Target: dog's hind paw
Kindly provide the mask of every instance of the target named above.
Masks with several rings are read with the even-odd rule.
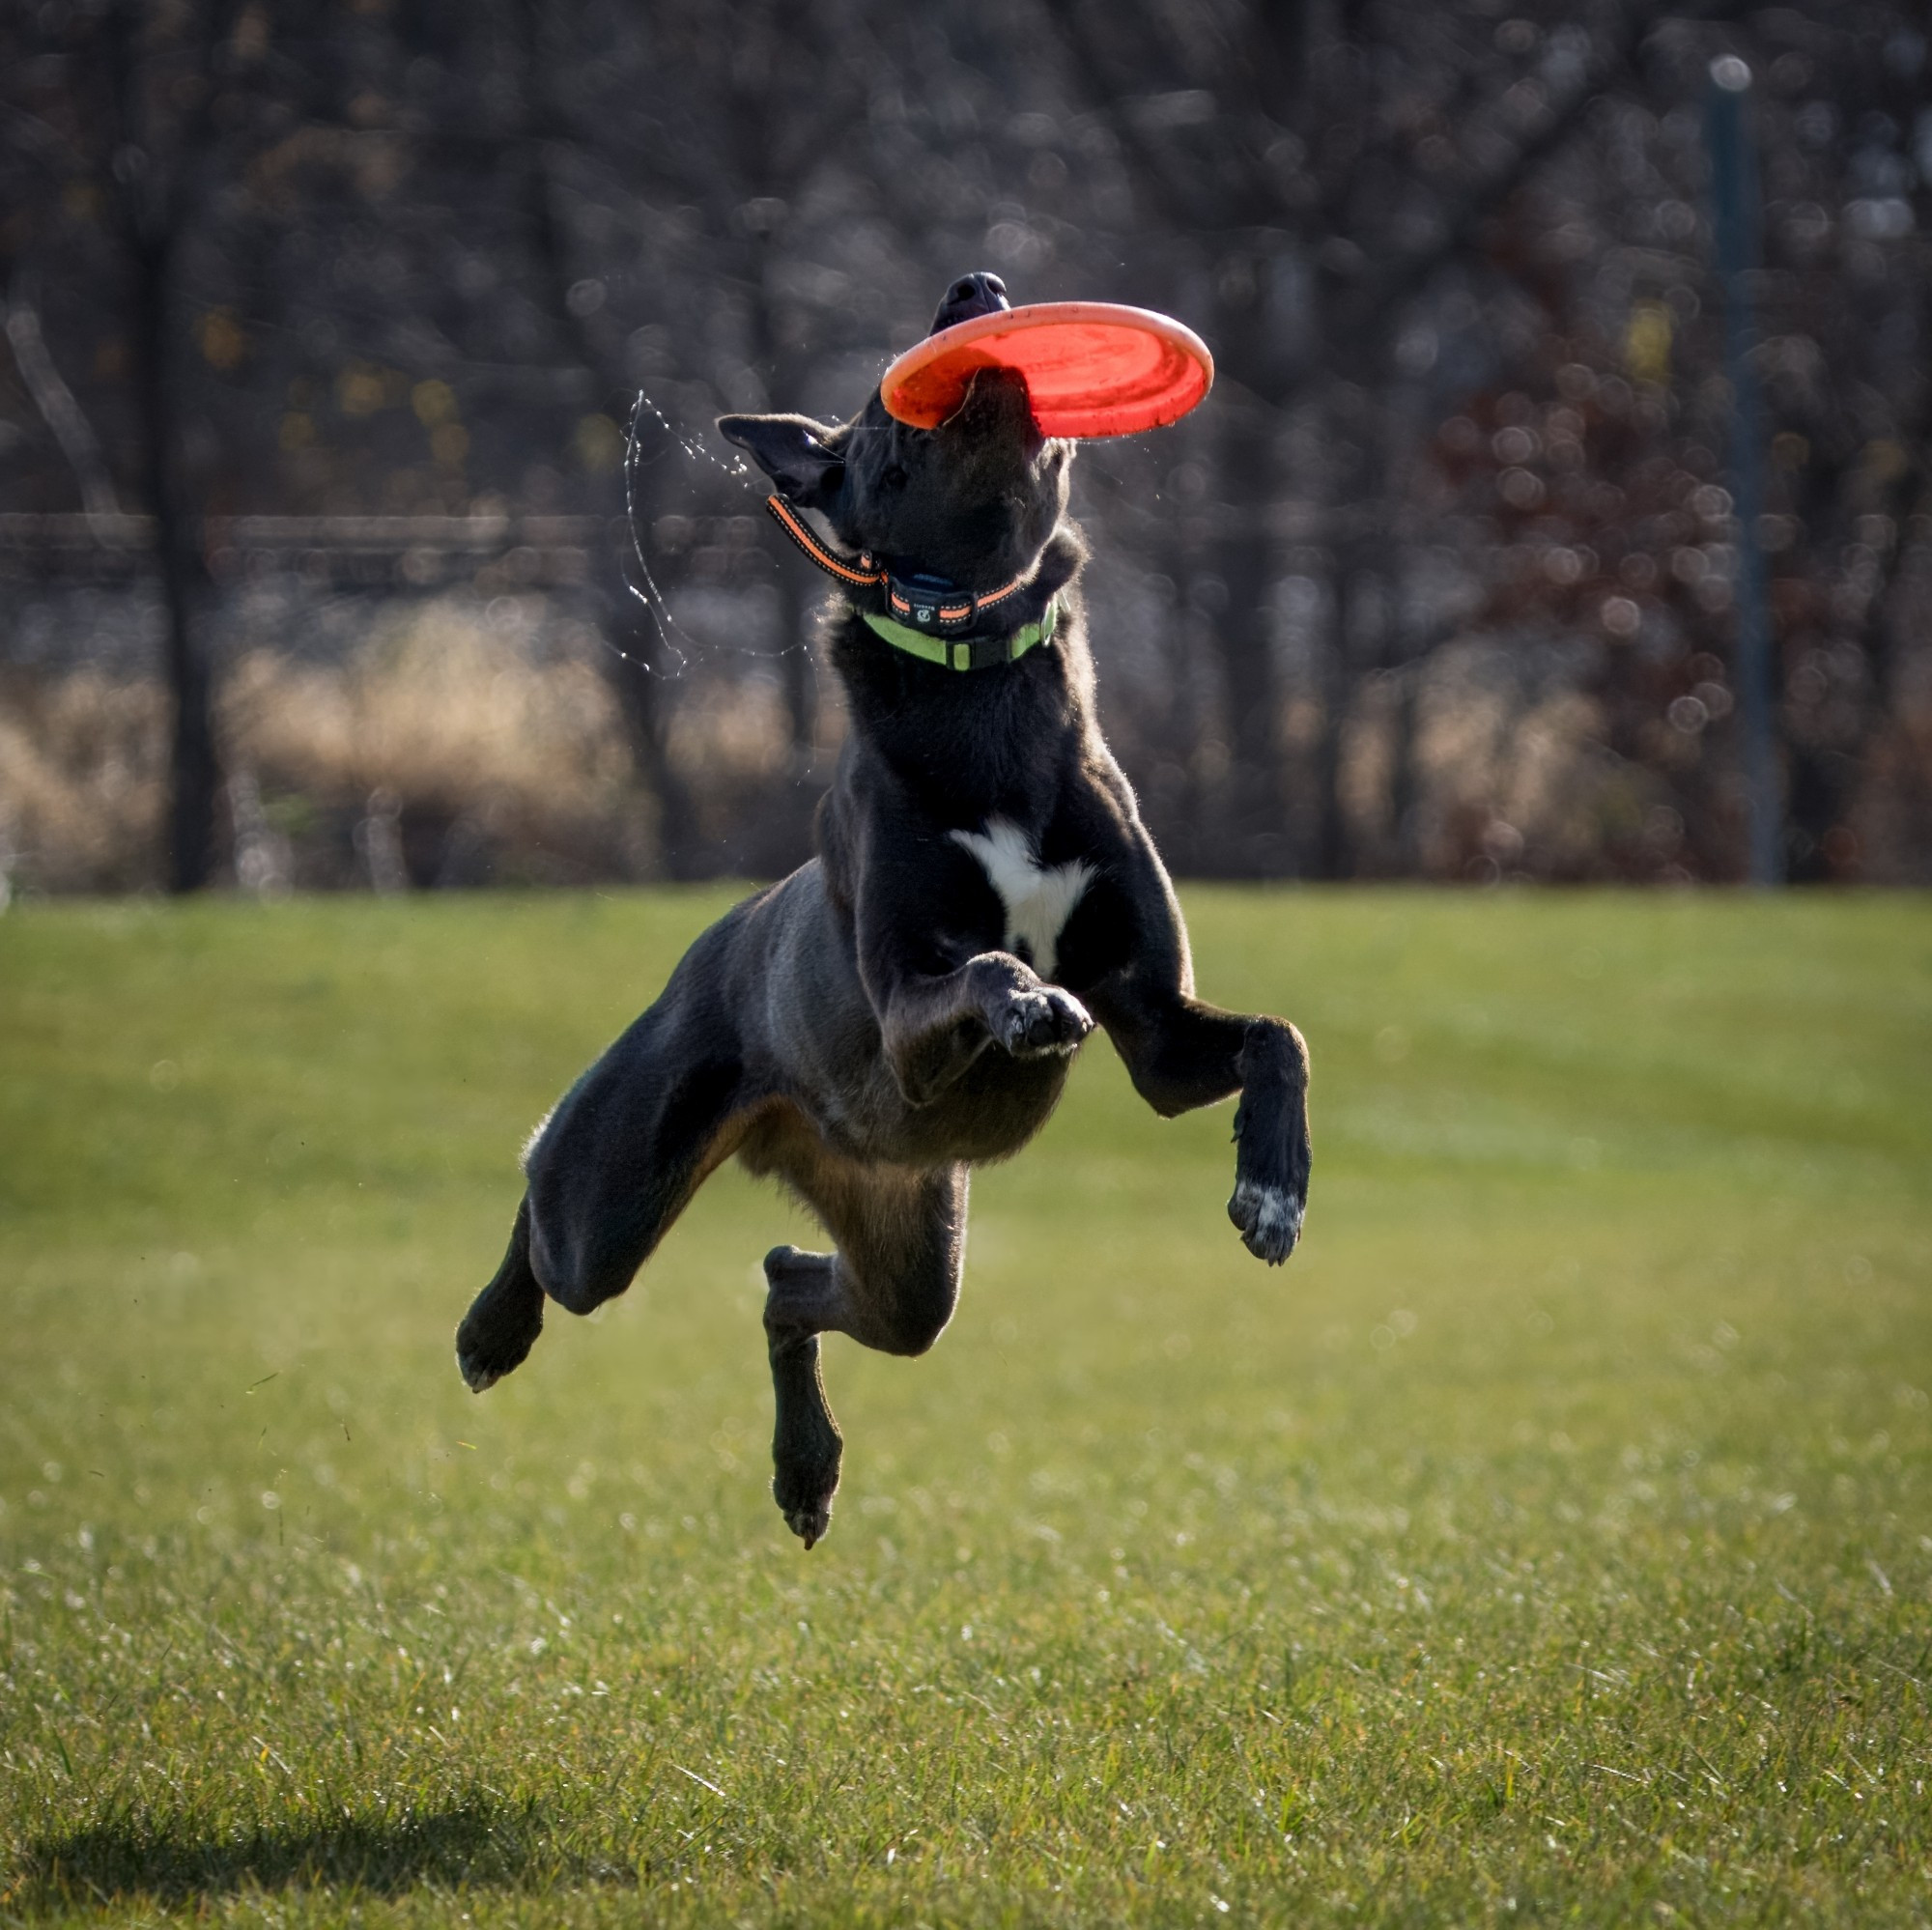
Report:
[[[1004,1008],[996,1034],[1003,1048],[1015,1059],[1026,1059],[1070,1054],[1093,1030],[1094,1022],[1081,1002],[1058,986],[1042,985],[1038,990],[1017,993]]]
[[[481,1394],[517,1367],[529,1350],[526,1346],[512,1359],[483,1351],[467,1349],[459,1343],[457,1353],[458,1366],[463,1378],[472,1393]]]
[[[1243,1179],[1238,1181],[1228,1207],[1229,1215],[1250,1252],[1272,1266],[1283,1263],[1292,1253],[1300,1235],[1305,1210],[1305,1198],[1278,1186]]]
[[[788,1526],[809,1550],[829,1532],[833,1504],[839,1475],[836,1461],[828,1474],[822,1469],[810,1471],[781,1468],[775,1473],[772,1493]]]
[[[800,1538],[807,1552],[830,1530],[831,1506],[828,1500],[786,1511],[785,1519],[792,1532]]]
[[[457,1362],[463,1377],[472,1393],[481,1394],[526,1360],[541,1331],[541,1304],[539,1300],[533,1320],[514,1322],[477,1318],[474,1312],[460,1325],[456,1338]]]

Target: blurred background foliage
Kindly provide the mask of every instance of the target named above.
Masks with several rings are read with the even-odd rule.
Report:
[[[1896,0],[1675,8],[1628,0],[22,0],[0,14],[0,876],[16,889],[406,887],[777,872],[803,858],[843,723],[811,646],[820,582],[783,548],[709,428],[721,409],[851,413],[959,271],[996,269],[1020,300],[1094,297],[1171,310],[1208,339],[1220,370],[1211,401],[1178,429],[1084,449],[1077,470],[1105,724],[1176,870],[1228,876],[1730,880],[1746,868],[1735,645],[1740,550],[1702,106],[1718,56],[1747,61],[1765,220],[1755,360],[1769,469],[1765,516],[1787,872],[1797,880],[1932,878],[1932,501],[1927,486],[1932,114],[1924,11]],[[625,439],[640,388],[639,458],[627,507]]]

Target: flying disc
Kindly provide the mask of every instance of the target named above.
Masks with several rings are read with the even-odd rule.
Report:
[[[894,361],[880,381],[881,399],[891,415],[917,428],[936,429],[956,412],[976,372],[994,367],[1015,370],[1025,377],[1037,424],[1049,437],[1098,438],[1133,434],[1175,422],[1205,399],[1213,380],[1212,356],[1198,335],[1171,317],[1130,306],[1094,301],[1065,301],[1028,305],[977,316],[930,335]]]

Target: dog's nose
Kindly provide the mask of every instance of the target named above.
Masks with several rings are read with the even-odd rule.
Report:
[[[998,275],[984,271],[977,271],[961,277],[949,288],[935,315],[930,332],[935,332],[974,317],[1009,309],[1011,305],[1004,283]]]

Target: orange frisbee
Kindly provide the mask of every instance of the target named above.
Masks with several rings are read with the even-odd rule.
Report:
[[[1090,300],[1032,304],[977,316],[928,336],[893,362],[880,381],[881,399],[890,414],[917,428],[935,429],[957,412],[974,373],[992,366],[1012,369],[1025,376],[1037,425],[1048,437],[1100,438],[1137,433],[1175,422],[1205,399],[1213,380],[1213,358],[1200,338],[1174,318],[1130,306]]]

